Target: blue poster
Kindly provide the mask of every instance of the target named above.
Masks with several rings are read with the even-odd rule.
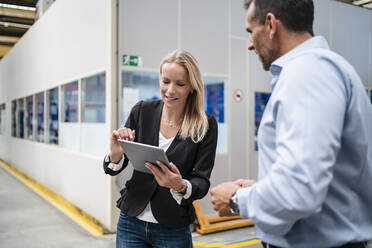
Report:
[[[372,105],[372,90],[370,90],[370,99]]]
[[[205,86],[206,102],[206,111],[210,114],[216,119],[218,123],[224,123],[224,83],[222,82],[217,82],[219,83],[208,84]]]
[[[254,147],[255,151],[258,151],[257,137],[258,131],[259,126],[265,109],[267,102],[268,102],[271,95],[271,93],[257,92],[255,92],[255,121],[254,140]]]

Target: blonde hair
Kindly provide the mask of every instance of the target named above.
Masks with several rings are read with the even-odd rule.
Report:
[[[162,73],[162,68],[164,64],[169,63],[176,63],[184,67],[188,73],[190,83],[192,90],[187,99],[184,110],[184,116],[182,124],[180,129],[179,134],[182,139],[191,138],[193,142],[197,143],[201,141],[205,136],[207,132],[208,128],[208,121],[207,116],[204,110],[204,86],[200,71],[196,59],[188,52],[180,50],[175,50],[167,55],[162,61],[160,65],[160,76]]]

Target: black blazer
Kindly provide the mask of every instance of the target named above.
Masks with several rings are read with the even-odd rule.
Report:
[[[117,207],[120,208],[124,215],[131,216],[136,216],[144,210],[149,201],[151,201],[151,210],[156,220],[163,226],[173,228],[178,228],[186,226],[193,222],[195,218],[194,207],[193,209],[192,202],[205,196],[208,192],[210,185],[209,178],[214,164],[217,141],[217,122],[211,115],[207,114],[208,118],[209,128],[206,135],[202,141],[198,143],[194,143],[190,138],[183,140],[177,135],[166,152],[169,161],[174,163],[178,168],[183,178],[189,180],[192,185],[192,192],[190,197],[182,200],[180,206],[172,196],[169,189],[158,185],[153,175],[134,170],[131,179],[126,182],[125,186],[121,191],[121,196],[117,203]],[[159,134],[160,122],[163,105],[162,101],[158,100],[156,101],[140,101],[133,107],[125,126],[135,130],[135,141],[142,143],[158,146],[159,142]],[[123,166],[119,171],[114,171],[107,167],[109,163],[105,162],[103,164],[104,170],[106,174],[115,175],[119,174],[128,164],[128,160],[126,155]]]

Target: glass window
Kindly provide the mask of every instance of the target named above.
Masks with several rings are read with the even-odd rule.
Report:
[[[370,99],[372,105],[372,90],[370,90]]]
[[[51,144],[58,144],[58,87],[52,89],[47,91],[47,103],[48,109],[47,107],[48,113],[47,117],[48,129],[48,136],[47,142]]]
[[[34,111],[33,96],[30,96],[26,97],[26,135],[27,139],[33,140],[34,135],[33,134],[33,121]]]
[[[81,107],[82,115],[82,122],[99,123],[104,123],[105,121],[105,90],[105,75],[103,72],[102,74],[96,75],[86,78],[82,79],[82,109]]]
[[[36,131],[36,141],[40,142],[44,142],[44,92],[41,92],[35,95],[36,112],[37,116],[36,126],[37,124]]]
[[[225,120],[225,110],[224,112],[225,106],[224,96],[225,92],[224,89],[225,81],[223,78],[209,77],[203,77],[204,85],[204,91],[205,111],[212,115],[217,120],[218,124],[218,130],[217,153],[227,153],[227,128]]]
[[[155,72],[122,71],[121,94],[121,106],[120,126],[124,124],[127,119],[134,104],[141,100],[161,99],[159,83],[159,74]],[[225,119],[225,103],[224,98],[225,90],[224,92],[225,79],[213,77],[204,77],[203,79],[205,86],[205,110],[216,118],[218,122],[218,136],[217,153],[227,153],[227,129]]]
[[[66,84],[61,87],[61,117],[62,121],[60,122],[59,131],[59,143],[60,147],[61,147],[77,151],[80,149],[79,145],[79,138],[80,126],[78,122],[78,80],[70,83]]]
[[[5,109],[5,103],[4,103],[0,105],[0,134],[5,134],[5,126],[6,122],[5,118],[6,114]]]
[[[18,109],[18,128],[17,137],[22,138],[24,138],[24,99],[22,98],[23,99],[18,99],[18,105],[17,103]]]
[[[17,104],[16,100],[13,100],[11,106],[11,133],[12,137],[16,137],[17,136],[16,133],[17,133],[16,128],[16,122]]]
[[[62,102],[61,107],[63,111],[62,112],[62,122],[78,122],[78,81],[75,81],[70,83],[66,84],[61,87],[62,93]]]
[[[151,99],[155,100],[161,98],[160,91],[158,73],[154,72],[122,71],[122,81],[121,88],[122,86],[121,95],[121,119],[120,126],[124,124],[128,117],[131,109],[138,101],[143,100],[149,100]]]
[[[254,147],[255,151],[259,151],[258,150],[257,138],[258,130],[266,105],[268,102],[271,95],[271,93],[259,92],[255,92],[255,120],[254,139]]]

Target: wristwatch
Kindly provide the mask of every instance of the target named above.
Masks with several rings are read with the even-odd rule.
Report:
[[[238,198],[236,192],[235,192],[230,199],[229,203],[230,209],[233,214],[235,214],[239,215],[239,211]]]

